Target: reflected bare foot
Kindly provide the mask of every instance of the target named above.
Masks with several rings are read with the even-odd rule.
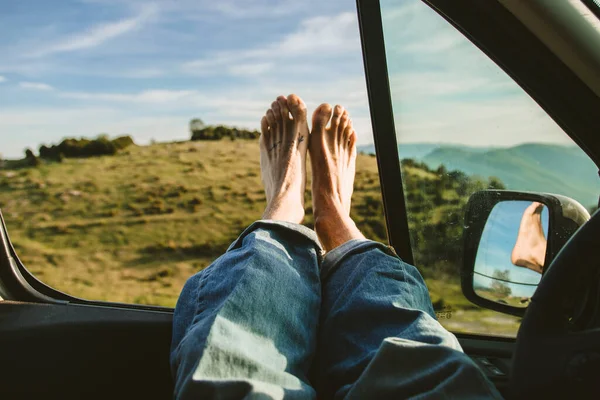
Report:
[[[545,205],[538,202],[534,202],[525,210],[521,221],[516,243],[511,254],[511,262],[515,265],[521,267],[528,268],[542,274],[545,258],[547,242],[544,233],[541,218],[541,214]]]
[[[364,237],[350,217],[351,198],[353,189],[357,151],[356,146],[356,135],[347,111],[343,107],[336,105],[332,112],[332,107],[328,104],[322,104],[315,111],[313,115],[311,137],[309,149],[313,176],[312,187],[313,206],[315,221],[315,230],[325,250],[329,251],[350,240]],[[326,127],[331,118],[330,127]]]
[[[306,117],[306,107],[304,103],[298,96],[292,94],[287,97],[280,96],[274,101],[261,122],[260,153],[261,174],[266,194],[267,205],[262,219],[280,220],[295,223],[301,223],[304,217],[304,197],[306,181],[306,157],[309,138],[309,132]]]

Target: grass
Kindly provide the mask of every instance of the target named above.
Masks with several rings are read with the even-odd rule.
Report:
[[[246,226],[260,217],[265,205],[265,196],[261,185],[258,145],[256,141],[238,140],[225,141],[168,143],[128,148],[114,156],[83,159],[67,159],[60,163],[44,163],[36,168],[26,168],[14,161],[0,172],[0,204],[14,245],[25,266],[42,281],[59,290],[86,299],[173,307],[181,289],[188,277],[207,266],[218,257]],[[461,331],[514,335],[518,324],[514,318],[478,308],[467,301],[459,290],[458,275],[439,274],[429,271],[425,274],[436,310],[452,310],[452,317],[440,321],[449,328]],[[373,156],[359,155],[352,214],[358,226],[371,239],[387,241],[376,161]],[[437,175],[423,169],[407,167],[404,172],[411,180],[436,181]],[[307,226],[312,227],[311,198],[307,191]],[[442,196],[449,202],[456,200],[456,194],[450,190]],[[431,217],[441,221],[441,208]]]

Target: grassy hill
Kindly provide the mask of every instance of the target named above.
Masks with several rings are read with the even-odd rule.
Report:
[[[0,206],[6,219],[10,236],[22,261],[41,280],[60,290],[82,298],[118,302],[173,306],[186,279],[218,257],[245,227],[261,216],[265,201],[260,176],[258,144],[255,140],[223,140],[157,144],[149,146],[133,146],[112,156],[64,160],[60,163],[44,161],[37,167],[24,167],[17,162],[0,171]],[[405,162],[406,187],[410,202],[410,219],[417,264],[427,280],[436,309],[453,309],[452,319],[441,321],[450,328],[459,331],[484,332],[491,330],[512,336],[518,324],[514,318],[477,308],[462,297],[459,284],[463,208],[470,192],[487,187],[486,181],[433,170],[422,164]],[[387,240],[375,157],[359,154],[352,215],[367,237],[380,241]],[[306,225],[312,226],[311,199],[308,191]]]

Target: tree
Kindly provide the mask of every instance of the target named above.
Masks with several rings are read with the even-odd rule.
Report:
[[[506,281],[510,281],[510,270],[499,271],[501,270],[495,270],[493,275],[496,279],[491,283],[490,288],[497,294],[503,297],[507,297],[511,295],[512,291]]]
[[[488,188],[491,189],[504,190],[507,188],[506,187],[502,181],[497,177],[493,176],[490,176],[488,182]]]
[[[35,155],[31,149],[27,148],[25,151],[25,158],[29,166],[34,166],[34,167],[39,165],[40,163],[40,161]]]
[[[193,136],[194,132],[204,129],[206,126],[204,122],[199,118],[195,118],[191,120],[189,124],[189,125],[190,132]]]

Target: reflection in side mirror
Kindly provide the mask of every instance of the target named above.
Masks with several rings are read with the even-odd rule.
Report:
[[[547,249],[548,223],[548,209],[543,203],[526,201],[504,201],[495,205],[486,221],[477,252],[473,276],[473,287],[477,295],[489,300],[516,307],[527,307],[530,300],[540,280]]]
[[[591,218],[586,209],[577,202],[564,196],[550,194],[499,190],[486,190],[473,193],[467,205],[465,219],[463,264],[461,274],[461,285],[465,297],[477,305],[522,317],[540,281],[547,270],[552,267],[552,260],[578,228]]]

